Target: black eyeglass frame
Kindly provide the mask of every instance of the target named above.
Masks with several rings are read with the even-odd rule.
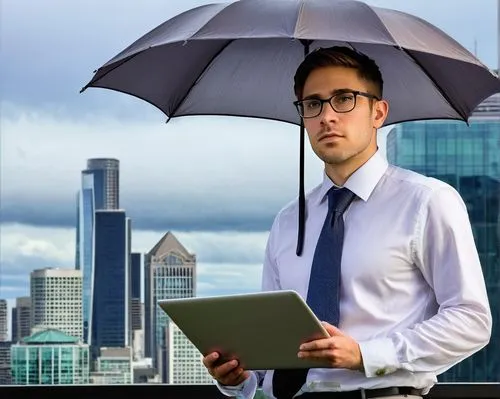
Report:
[[[304,119],[309,119],[318,117],[322,113],[324,104],[329,103],[333,110],[338,113],[347,113],[352,111],[356,107],[357,103],[357,97],[362,96],[370,99],[374,99],[381,102],[381,98],[372,94],[365,92],[353,90],[344,90],[333,94],[329,99],[312,98],[304,100],[293,101],[293,103],[295,106],[300,117]],[[334,98],[344,94],[353,94],[354,98],[353,107],[346,111],[338,111],[333,105],[331,101]],[[319,101],[321,105],[319,111],[317,115],[311,116],[307,116],[302,115],[301,110],[301,106],[304,102],[313,100]]]

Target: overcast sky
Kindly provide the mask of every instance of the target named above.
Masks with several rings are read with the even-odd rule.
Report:
[[[90,89],[79,95],[79,90],[91,79],[93,71],[145,33],[165,20],[186,9],[210,2],[201,0],[135,1],[0,0],[0,132],[1,136],[0,201],[0,299],[29,294],[29,272],[35,268],[52,267],[74,267],[75,203],[81,171],[89,157],[117,157],[121,163],[121,205],[133,219],[133,250],[146,252],[170,229],[186,247],[197,254],[199,265],[199,295],[258,290],[260,281],[260,270],[267,233],[276,212],[297,194],[298,129],[293,126],[267,121],[212,117],[191,117],[175,119],[165,125],[165,116],[149,104],[125,95],[101,89]],[[415,14],[438,26],[478,56],[489,67],[497,67],[496,0],[428,0],[412,1],[370,0],[369,4],[398,9]],[[321,180],[322,167],[308,149],[306,187],[311,188]]]

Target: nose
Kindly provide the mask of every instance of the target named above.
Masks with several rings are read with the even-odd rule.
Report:
[[[339,115],[333,108],[329,102],[323,104],[323,108],[321,113],[320,115],[321,119],[321,123],[326,124],[333,122],[337,122]]]

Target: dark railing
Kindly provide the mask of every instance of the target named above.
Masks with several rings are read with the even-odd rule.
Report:
[[[212,385],[174,385],[152,384],[136,384],[132,385],[83,385],[63,386],[49,385],[27,386],[0,386],[0,399],[49,398],[63,397],[67,399],[95,399],[104,398],[109,399],[116,396],[123,398],[128,397],[139,399],[183,399],[187,398],[206,399],[222,399],[227,397],[223,395]],[[435,386],[426,398],[433,399],[500,399],[500,383],[442,383]]]

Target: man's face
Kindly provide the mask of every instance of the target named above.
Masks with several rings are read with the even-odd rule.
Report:
[[[327,164],[334,166],[358,159],[364,163],[377,150],[376,137],[376,129],[381,127],[387,115],[387,102],[374,100],[358,95],[356,99],[356,104],[352,111],[345,113],[338,113],[334,111],[329,103],[324,103],[321,114],[316,117],[304,119],[304,124],[312,147],[317,156]],[[313,70],[308,77],[303,88],[303,100],[310,98],[328,99],[339,90],[351,90],[375,94],[371,85],[359,78],[355,69],[342,67],[324,67]]]

